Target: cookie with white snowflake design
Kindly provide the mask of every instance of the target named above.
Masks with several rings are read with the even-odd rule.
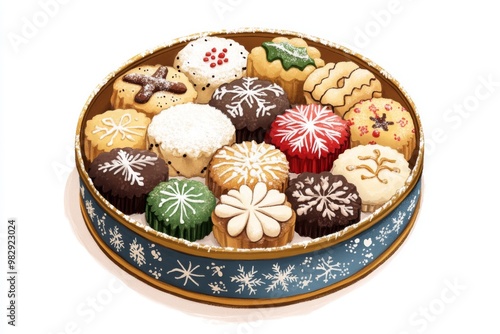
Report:
[[[396,194],[398,190],[404,186],[411,171],[408,162],[401,153],[390,147],[375,144],[371,145],[361,145],[347,150],[335,161],[331,173],[342,175],[350,182],[356,185],[357,189],[362,200],[362,211],[369,212],[373,212],[387,202]]]
[[[114,109],[126,109],[131,108],[143,113],[150,117],[152,117],[161,111],[175,105],[196,101],[197,93],[187,76],[179,72],[170,66],[156,65],[142,65],[130,70],[126,73],[116,79],[113,84],[113,90],[110,102]]]
[[[168,168],[164,160],[160,158],[154,153],[147,150],[139,150],[131,148],[116,148],[108,152],[104,152],[98,155],[91,163],[89,167],[88,173],[99,193],[112,205],[117,209],[126,214],[143,213],[145,209],[147,194],[159,183],[169,180]]]
[[[150,119],[142,113],[140,113],[133,109],[118,109],[114,110],[110,110],[98,115],[87,121],[85,129],[85,137],[84,146],[85,156],[91,161],[101,153],[110,151],[115,148],[130,147],[136,149],[146,149],[146,134],[147,128],[150,123]]]
[[[286,93],[279,85],[267,80],[261,80],[255,77],[245,77],[222,85],[216,89],[209,103],[212,106],[216,107],[229,117],[236,129],[236,142],[249,141],[254,140],[258,142],[264,142],[266,132],[269,128],[273,120],[291,106]]]
[[[211,215],[216,205],[216,200],[214,196],[206,186],[200,181],[185,179],[172,179],[167,182],[163,182],[157,185],[148,195],[145,214],[146,220],[151,227],[156,230],[177,238],[181,238],[191,241],[199,240],[208,235],[212,229]]]
[[[173,65],[176,70],[186,75],[193,84],[197,94],[196,103],[207,103],[210,99],[215,89],[224,83],[243,77],[246,73],[248,51],[240,44],[232,39],[212,36],[205,36],[192,41],[179,51],[175,57]]]
[[[349,147],[349,126],[341,117],[335,114],[329,107],[317,104],[312,104],[308,105],[297,105],[292,108],[285,111],[282,115],[278,115],[271,125],[269,133],[269,138],[270,142],[282,151],[286,156],[290,164],[290,171],[293,173],[312,172],[317,173],[330,170],[334,161],[340,153]]]
[[[246,141],[231,145],[227,145],[217,150],[209,164],[206,177],[206,184],[214,194],[218,197],[226,193],[231,189],[237,189],[242,185],[246,185],[253,189],[257,183],[261,182],[265,183],[268,189],[276,189],[283,192],[286,188],[288,184],[289,174],[289,165],[285,155],[278,149],[274,146],[266,143],[258,143],[254,141]]]
[[[315,238],[337,232],[352,224],[359,222],[361,213],[361,199],[355,185],[347,181],[345,177],[341,175],[334,175],[329,172],[323,172],[318,174],[306,172],[301,174],[296,178],[290,181],[290,184],[285,193],[297,215],[295,227],[296,232],[300,235]]]
[[[285,194],[275,189],[268,190],[265,183],[259,181],[253,189],[244,184],[237,189],[232,189],[226,194],[221,196],[220,200],[212,214],[213,230],[215,238],[222,247],[244,248],[265,248],[281,246],[285,245],[291,241],[294,235],[295,213],[291,208],[291,204],[287,200]]]
[[[349,123],[351,135],[351,147],[370,144],[378,144],[391,147],[403,154],[406,160],[411,159],[416,147],[416,135],[414,123],[410,112],[403,107],[399,102],[388,98],[372,98],[374,99],[365,100],[356,104],[344,115],[344,119]]]

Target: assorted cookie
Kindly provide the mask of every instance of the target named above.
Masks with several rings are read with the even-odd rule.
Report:
[[[258,142],[263,142],[271,124],[277,116],[285,112],[285,110],[291,107],[288,97],[285,91],[277,84],[267,80],[261,80],[256,77],[244,77],[222,85],[216,89],[208,104],[222,111],[225,115],[229,117],[236,129],[236,142],[249,141],[254,140]]]
[[[234,143],[235,139],[235,129],[230,120],[217,109],[205,104],[188,103],[175,106],[165,110],[153,118],[148,128],[146,142],[148,148],[163,158],[169,166],[171,175],[189,177],[204,176],[208,165],[215,153],[220,147]]]
[[[237,248],[265,248],[283,246],[291,242],[295,234],[305,237],[316,238],[338,232],[361,221],[362,213],[370,214],[388,202],[406,183],[411,171],[409,161],[418,145],[412,115],[397,101],[384,97],[382,84],[376,73],[351,61],[324,62],[320,51],[301,38],[276,37],[248,50],[233,39],[205,35],[188,42],[179,49],[171,64],[140,65],[114,79],[110,101],[112,108],[89,119],[85,126],[84,151],[89,163],[88,173],[98,192],[113,206],[125,214],[143,214],[150,227],[162,233],[193,242],[212,234],[219,246]]]
[[[160,65],[144,65],[132,69],[115,80],[113,86],[113,90],[110,102],[114,109],[134,109],[145,114],[149,117],[156,115],[161,111],[175,105],[196,101],[197,93],[187,76],[175,70],[173,67]]]
[[[246,74],[248,51],[241,45],[232,39],[206,36],[192,41],[179,51],[174,60],[173,65],[176,70],[186,75],[192,83],[195,89],[198,94],[195,102],[200,103],[206,103],[210,100],[215,89],[223,84],[242,77]]]
[[[287,110],[284,114],[278,115],[272,124],[269,133],[269,141],[286,154],[287,159],[290,164],[290,171],[293,173],[312,172],[318,173],[329,170],[337,156],[349,147],[349,127],[347,122],[337,115],[333,113],[329,107],[317,104],[311,104],[307,105],[297,105],[292,108]]]

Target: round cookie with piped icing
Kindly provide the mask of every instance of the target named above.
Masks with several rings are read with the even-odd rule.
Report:
[[[380,82],[371,71],[361,68],[355,63],[351,61],[345,61],[334,63],[328,63],[324,66],[316,69],[308,76],[304,83],[304,94],[307,104],[317,103],[330,106],[335,113],[341,117],[357,102],[375,97],[380,97],[382,93],[382,87]]]
[[[232,189],[226,194],[221,196],[220,200],[212,214],[213,230],[214,236],[221,246],[237,248],[265,248],[283,246],[290,242],[294,236],[295,214],[286,198],[285,194],[275,189],[268,190],[264,182],[258,182],[253,189],[244,184],[238,189]]]
[[[345,177],[341,175],[334,175],[329,172],[315,173],[306,172],[299,175],[294,179],[290,181],[290,185],[286,191],[286,195],[297,215],[295,227],[297,233],[302,236],[316,238],[340,231],[348,226],[359,222],[361,213],[361,199],[355,185],[347,181]]]
[[[174,106],[161,112],[153,118],[148,128],[146,140],[148,149],[158,154],[167,162],[172,176],[205,177],[207,167],[213,155],[221,146],[234,144],[235,138],[235,129],[229,118],[216,108],[205,104],[188,103]]]
[[[355,185],[358,191],[362,201],[362,210],[366,212],[373,212],[388,201],[396,194],[398,190],[404,186],[411,171],[408,163],[402,154],[395,150],[389,147],[373,144],[375,145],[361,145],[347,150],[335,160],[331,173],[336,174],[343,175],[347,180]]]
[[[241,143],[237,143],[220,148],[214,155],[207,169],[206,184],[214,194],[218,197],[226,193],[231,189],[237,189],[242,185],[246,185],[253,189],[257,183],[261,182],[265,183],[268,189],[276,189],[283,192],[286,188],[288,184],[289,174],[289,165],[285,155],[278,149],[274,146],[266,143],[258,143],[254,141],[246,141]]]
[[[212,229],[211,213],[214,209],[216,204],[216,200],[214,196],[202,182],[194,180],[184,179],[172,179],[167,182],[163,182],[159,184],[148,194],[145,214],[146,220],[151,227],[156,230],[177,238],[181,238],[191,241],[202,239],[210,233]]]
[[[200,103],[208,103],[215,89],[224,83],[243,77],[246,73],[248,51],[240,44],[232,39],[212,36],[204,36],[188,43],[184,48],[179,51],[174,60],[173,66],[178,71],[185,74],[193,84],[198,94],[195,102]]]
[[[136,149],[146,149],[146,134],[147,128],[150,123],[150,119],[144,114],[132,109],[118,109],[114,110],[110,110],[98,115],[87,121],[85,129],[85,137],[84,146],[85,156],[91,161],[100,154],[104,152],[108,152],[115,148],[129,147]]]
[[[387,98],[375,98],[362,101],[356,104],[344,115],[344,119],[349,123],[351,135],[351,147],[370,144],[378,144],[391,147],[403,154],[406,160],[410,160],[414,152],[416,145],[416,137],[415,128],[411,114],[397,101]]]
[[[290,107],[290,103],[284,90],[278,85],[267,80],[261,80],[255,77],[244,77],[222,85],[215,90],[209,104],[219,109],[230,118],[236,129],[236,142],[249,141],[254,140],[258,142],[263,142],[267,131],[277,115],[281,114]]]
[[[341,117],[333,113],[329,107],[317,104],[297,105],[292,108],[285,111],[282,115],[278,115],[271,125],[269,133],[269,142],[278,148],[285,154],[290,165],[290,171],[293,173],[312,172],[317,173],[330,170],[335,158],[347,148],[349,147],[349,126]]]
[[[305,40],[297,37],[291,38],[280,36],[264,42],[259,46],[253,48],[248,56],[248,62],[247,75],[257,77],[264,80],[269,80],[278,84],[286,91],[289,99],[292,104],[301,104],[305,103],[303,88],[304,82],[309,75],[317,68],[324,66],[325,62],[321,57],[321,52],[316,48],[307,44]]]
[[[185,103],[192,102],[196,99],[197,93],[192,84],[184,74],[179,72],[172,67],[160,65],[143,65],[134,68],[116,79],[113,84],[113,90],[110,102],[114,109],[124,109],[131,108],[144,113],[150,118],[157,114],[161,111],[175,105]]]
[[[98,155],[91,163],[89,167],[88,173],[95,187],[102,196],[113,206],[125,214],[143,213],[145,209],[147,195],[158,183],[166,181],[169,179],[168,169],[164,160],[160,158],[154,153],[147,150],[140,150],[128,148],[115,148],[108,152],[104,152]]]

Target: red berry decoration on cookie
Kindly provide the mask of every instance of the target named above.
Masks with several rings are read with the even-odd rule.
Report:
[[[230,59],[226,58],[226,53],[229,51],[225,48],[223,48],[221,52],[217,53],[217,50],[214,46],[211,50],[206,52],[203,61],[209,63],[210,67],[214,68],[219,65],[223,65],[223,64],[228,62],[229,60]]]

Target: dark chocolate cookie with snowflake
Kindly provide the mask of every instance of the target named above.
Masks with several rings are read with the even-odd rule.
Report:
[[[157,156],[156,153],[145,150],[132,149],[133,148],[117,148],[110,151],[99,154],[90,164],[88,173],[99,193],[117,209],[126,214],[141,213],[145,211],[147,194],[160,182],[167,181],[169,177],[168,168],[165,161]]]
[[[334,175],[329,172],[323,172],[318,174],[306,172],[298,175],[295,179],[291,180],[289,186],[286,191],[287,198],[296,212],[297,216],[295,228],[298,235],[316,238],[337,232],[352,224],[359,222],[361,213],[361,199],[354,184],[348,182],[344,176],[340,175]]]
[[[277,115],[284,113],[291,106],[287,95],[283,88],[273,82],[265,80],[261,80],[255,77],[244,77],[222,85],[215,90],[209,103],[212,106],[222,111],[232,122],[236,129],[236,142],[249,141],[254,140],[259,143],[263,142],[266,132]]]

